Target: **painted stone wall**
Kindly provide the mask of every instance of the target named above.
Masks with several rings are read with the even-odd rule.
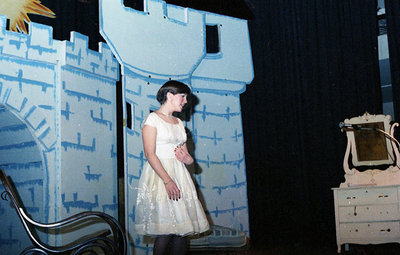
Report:
[[[137,185],[145,160],[142,146],[141,129],[144,120],[151,110],[155,110],[160,106],[155,99],[155,94],[162,84],[170,79],[180,80],[190,85],[193,91],[192,105],[186,115],[182,116],[188,130],[190,139],[189,143],[197,163],[189,169],[192,173],[200,195],[211,223],[244,231],[249,236],[247,195],[241,116],[239,95],[253,79],[253,70],[247,21],[167,4],[159,0],[144,0],[144,11],[135,10],[124,6],[122,0],[100,0],[100,32],[122,66],[124,102],[128,107],[124,109],[124,114],[130,126],[124,128],[125,132],[126,186],[126,224],[131,242],[131,248],[135,250],[135,254],[151,254],[151,245],[133,232]],[[208,53],[206,49],[207,26],[217,27],[219,52]]]
[[[211,223],[241,230],[249,235],[246,179],[239,95],[253,79],[253,71],[247,21],[165,4],[158,0],[145,1],[145,12],[124,7],[121,0],[100,0],[100,31],[110,47],[100,43],[99,53],[88,49],[86,36],[72,32],[70,41],[57,41],[52,39],[52,28],[31,22],[28,35],[6,31],[6,19],[0,16],[0,165],[13,180],[27,209],[34,219],[50,222],[84,210],[103,211],[117,218],[116,98],[116,82],[119,78],[118,61],[121,66],[123,91],[123,105],[130,104],[131,127],[126,127],[124,140],[126,165],[125,209],[127,229],[135,254],[150,254],[151,248],[132,232],[136,198],[136,187],[145,159],[143,155],[141,136],[142,122],[150,111],[159,108],[154,95],[160,86],[169,79],[181,80],[192,87],[194,98],[188,114],[183,117],[190,136],[189,144],[197,162],[191,170]],[[0,233],[0,254],[15,254],[29,244],[12,210],[7,203],[0,203],[0,228],[7,230]],[[219,52],[206,53],[206,26],[217,26]],[[49,236],[50,242],[62,242]],[[123,114],[128,117],[126,107]]]
[[[98,53],[88,49],[88,37],[72,32],[70,41],[57,41],[52,39],[52,28],[40,24],[30,23],[29,35],[6,31],[6,17],[0,16],[0,166],[11,178],[29,214],[36,220],[44,222],[51,222],[65,218],[75,213],[88,210],[103,211],[117,218],[116,103],[116,82],[119,78],[118,64],[106,44],[100,44]],[[0,228],[7,231],[0,231],[0,254],[17,254],[30,243],[14,211],[5,201],[0,201]],[[58,238],[42,235],[45,239],[54,244],[64,242],[68,237]],[[0,192],[4,191],[1,185]]]

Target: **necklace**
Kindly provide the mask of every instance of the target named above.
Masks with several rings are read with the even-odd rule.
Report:
[[[165,116],[170,117],[172,117],[172,113],[171,115],[169,115],[161,111],[157,111],[160,113]]]

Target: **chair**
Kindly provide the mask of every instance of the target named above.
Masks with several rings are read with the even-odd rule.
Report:
[[[120,225],[113,217],[101,212],[82,212],[60,221],[46,224],[37,222],[31,219],[26,213],[19,200],[18,195],[4,171],[0,168],[0,178],[5,190],[1,195],[2,200],[7,200],[7,195],[10,201],[23,225],[25,230],[29,237],[33,245],[23,250],[19,255],[32,254],[65,254],[82,255],[86,253],[90,254],[127,255],[127,240],[124,232]],[[75,241],[63,246],[51,246],[41,241],[36,233],[36,229],[40,229],[50,231],[58,231],[66,227],[81,223],[87,223],[94,219],[102,222],[108,225],[109,229],[98,233],[79,238]]]

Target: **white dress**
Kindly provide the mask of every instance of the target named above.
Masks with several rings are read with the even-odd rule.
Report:
[[[135,233],[142,235],[161,235],[174,234],[183,236],[188,235],[205,232],[210,228],[202,206],[198,198],[194,184],[190,175],[184,164],[175,158],[174,150],[176,146],[186,141],[186,133],[182,121],[178,119],[179,124],[171,124],[165,121],[154,112],[149,115],[143,124],[157,128],[156,147],[156,154],[159,158],[164,168],[180,190],[182,198],[177,201],[169,199],[165,186],[162,180],[152,168],[147,161],[144,167],[138,185],[138,194],[135,212]]]

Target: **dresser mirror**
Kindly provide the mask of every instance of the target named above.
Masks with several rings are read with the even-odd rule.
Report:
[[[346,133],[347,139],[347,146],[343,164],[346,181],[340,186],[376,185],[400,184],[400,174],[398,165],[399,156],[398,147],[393,138],[394,128],[399,125],[397,123],[391,124],[391,115],[372,115],[366,112],[364,115],[345,120],[342,124],[342,131]],[[386,165],[388,169],[376,169],[381,165]],[[351,158],[352,167],[349,166],[349,158]]]

